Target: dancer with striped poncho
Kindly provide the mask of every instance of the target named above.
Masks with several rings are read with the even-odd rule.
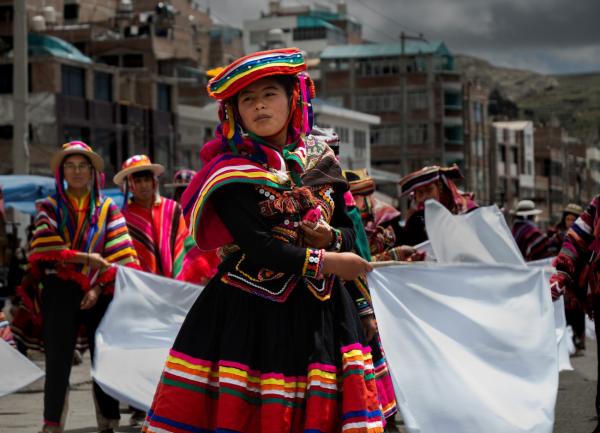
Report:
[[[42,323],[46,365],[46,376],[44,390],[44,419],[43,432],[62,432],[64,428],[69,378],[77,335],[81,325],[85,326],[93,359],[95,331],[111,299],[116,270],[111,264],[137,266],[137,259],[125,221],[119,209],[111,199],[102,195],[100,189],[100,179],[104,161],[86,143],[75,141],[64,145],[51,159],[51,168],[56,176],[57,193],[39,202],[29,257],[31,275],[20,294],[38,320],[43,318]],[[110,433],[119,425],[119,403],[103,392],[95,382],[93,386],[99,431]]]

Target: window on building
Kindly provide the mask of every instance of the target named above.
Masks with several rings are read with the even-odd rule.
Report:
[[[512,187],[512,191],[514,196],[519,197],[520,193],[520,187],[518,179],[512,179],[511,181]]]
[[[426,90],[420,90],[416,91],[409,91],[407,97],[408,111],[416,110],[424,110],[428,108],[428,94]]]
[[[423,144],[428,142],[428,124],[422,124],[420,125],[413,125],[408,127],[408,144]]]
[[[171,111],[171,86],[163,83],[157,83],[157,109],[160,111],[167,111],[167,112]]]
[[[371,128],[371,143],[375,146],[396,146],[400,145],[401,141],[401,130],[399,126],[387,125],[389,126],[379,126]]]
[[[13,64],[2,64],[0,67],[0,94],[13,94]]]
[[[107,64],[113,66],[119,66],[119,56],[115,55],[110,55],[108,56],[103,56],[99,57],[99,62]]]
[[[14,14],[14,10],[12,5],[2,5],[4,6],[0,6],[0,23],[11,23],[13,22]]]
[[[349,143],[350,137],[349,129],[346,127],[336,127],[335,130],[337,133],[339,137],[341,143]]]
[[[64,4],[63,13],[63,17],[65,21],[74,21],[78,20],[79,16],[79,4],[77,3],[66,3],[68,4]]]
[[[88,143],[90,142],[90,129],[85,127],[65,125],[63,131],[63,142],[67,142],[77,140],[82,141]]]
[[[266,30],[254,30],[249,33],[250,44],[257,45],[259,45],[266,41],[268,33],[268,31]]]
[[[363,130],[354,130],[354,148],[355,158],[362,159],[366,157],[367,144],[366,139],[366,132]]]
[[[512,154],[511,162],[515,164],[518,164],[518,148],[514,147],[512,147],[511,150],[511,156]]]
[[[64,95],[82,98],[85,98],[85,71],[83,68],[70,66],[66,65],[62,65],[62,94]]]
[[[399,60],[395,58],[371,58],[359,62],[358,69],[358,76],[391,76],[396,75],[400,72]]]
[[[142,67],[144,66],[144,62],[143,55],[141,54],[127,54],[123,56],[123,62],[122,66],[125,67],[130,67],[135,68]]]
[[[526,174],[528,175],[532,175],[533,173],[533,166],[532,161],[528,160],[526,164]]]
[[[474,102],[473,107],[473,118],[475,123],[482,123],[482,103],[478,102]]]
[[[293,40],[296,41],[306,40],[325,39],[327,36],[327,29],[324,27],[306,28],[302,28],[298,27],[298,28],[293,29]]]
[[[169,141],[168,137],[161,137],[156,143],[153,150],[153,160],[163,165],[169,169],[171,165],[170,160],[171,162],[169,147]]]
[[[96,72],[94,75],[94,96],[96,100],[109,101],[110,103],[113,99],[112,94],[113,89],[112,82],[113,78],[111,74],[102,72]]]
[[[402,107],[401,95],[392,93],[386,93],[384,94],[369,94],[359,95],[356,100],[356,109],[359,111],[375,113],[384,112],[391,112],[400,111]]]
[[[506,161],[506,147],[503,145],[499,145],[498,148],[498,160],[501,162],[505,163]]]

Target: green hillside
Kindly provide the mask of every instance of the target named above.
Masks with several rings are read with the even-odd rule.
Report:
[[[558,85],[539,92],[531,93],[515,101],[523,113],[531,115],[534,120],[547,121],[556,117],[571,135],[581,138],[597,137],[600,129],[600,73],[595,74],[561,75],[552,77],[557,80]]]

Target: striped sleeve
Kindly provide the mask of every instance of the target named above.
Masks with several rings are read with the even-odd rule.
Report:
[[[65,260],[73,257],[75,253],[69,246],[62,237],[58,227],[57,216],[57,203],[51,196],[39,202],[38,211],[36,215],[33,233],[28,258],[31,263],[42,261],[54,261]]]

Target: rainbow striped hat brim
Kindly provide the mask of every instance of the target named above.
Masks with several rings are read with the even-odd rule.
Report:
[[[275,75],[295,75],[306,70],[306,63],[302,52],[296,48],[286,48],[257,52],[241,58],[237,60],[225,68],[217,75],[209,81],[207,88],[209,96],[218,100],[224,100],[233,96],[245,87],[254,82],[262,78]]]

